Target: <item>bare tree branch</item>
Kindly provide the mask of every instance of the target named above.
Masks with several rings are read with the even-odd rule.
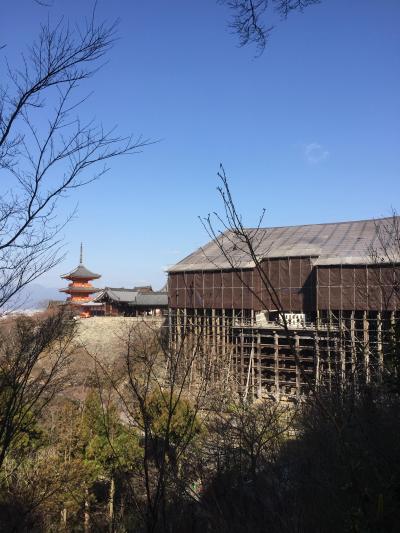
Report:
[[[21,69],[6,65],[8,81],[0,86],[0,201],[0,309],[4,307],[24,286],[62,261],[60,233],[68,219],[60,222],[57,216],[58,203],[72,191],[97,179],[109,170],[109,160],[120,155],[138,153],[149,141],[140,137],[122,137],[115,133],[115,128],[107,129],[94,121],[82,121],[79,115],[81,107],[88,99],[79,95],[80,85],[90,79],[102,65],[103,59],[115,42],[116,24],[95,23],[94,14],[81,28],[73,29],[62,18],[54,27],[48,23],[42,26],[37,40],[22,56]]]
[[[270,34],[274,28],[274,24],[266,24],[265,15],[271,5],[271,19],[273,12],[277,13],[282,19],[286,19],[293,11],[303,11],[306,7],[320,2],[320,0],[218,0],[219,3],[227,6],[233,15],[229,25],[233,33],[237,34],[240,48],[249,44],[254,44],[258,51],[258,55],[262,54],[267,44]]]

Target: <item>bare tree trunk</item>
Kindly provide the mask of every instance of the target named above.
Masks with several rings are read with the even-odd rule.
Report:
[[[115,480],[114,476],[112,476],[110,481],[109,498],[108,506],[109,522],[109,531],[112,533],[114,530],[114,510],[115,488]]]
[[[62,529],[66,529],[67,523],[67,509],[64,507],[61,511],[61,523]]]
[[[84,529],[85,533],[89,533],[90,529],[90,510],[89,495],[89,491],[87,487],[85,490],[84,516]]]

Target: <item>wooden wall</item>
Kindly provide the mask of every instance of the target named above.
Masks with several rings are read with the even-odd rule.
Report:
[[[400,267],[369,265],[357,265],[321,266],[313,267],[311,258],[297,258],[268,259],[264,261],[262,267],[279,296],[283,309],[289,312],[309,312],[326,309],[339,310],[394,310],[400,307]],[[275,310],[276,308],[263,283],[259,272],[255,268],[242,270],[189,272],[170,273],[168,281],[169,291],[169,304],[171,308],[224,309],[252,309],[256,311],[263,309]]]

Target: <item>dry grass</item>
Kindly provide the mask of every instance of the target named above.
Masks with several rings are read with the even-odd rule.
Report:
[[[111,362],[115,360],[120,356],[124,354],[124,340],[126,331],[134,324],[139,328],[145,330],[149,329],[154,330],[160,330],[164,319],[150,317],[145,319],[132,317],[93,317],[78,320],[76,340],[77,347],[84,347],[89,353],[97,358]]]
[[[127,331],[133,327],[141,332],[159,331],[164,322],[162,318],[109,317],[94,317],[78,320],[69,370],[71,380],[66,386],[66,395],[81,399],[85,397],[87,387],[95,378],[95,362],[99,361],[104,367],[119,366],[126,353],[126,345]]]

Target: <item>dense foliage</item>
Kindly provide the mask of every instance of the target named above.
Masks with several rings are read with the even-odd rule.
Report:
[[[56,314],[34,319],[18,319],[6,324],[2,331],[0,415],[3,457],[0,473],[0,530],[47,532],[57,531],[230,532],[338,532],[396,532],[400,518],[400,406],[396,346],[391,347],[391,357],[379,384],[311,391],[308,400],[299,405],[281,405],[271,402],[244,402],[224,388],[217,394],[206,393],[200,405],[198,389],[187,390],[184,383],[162,375],[164,353],[152,331],[140,344],[136,335],[131,336],[133,350],[111,370],[97,365],[87,369],[77,393],[77,367],[68,367],[68,360],[77,356],[71,338],[74,329],[69,316]]]

